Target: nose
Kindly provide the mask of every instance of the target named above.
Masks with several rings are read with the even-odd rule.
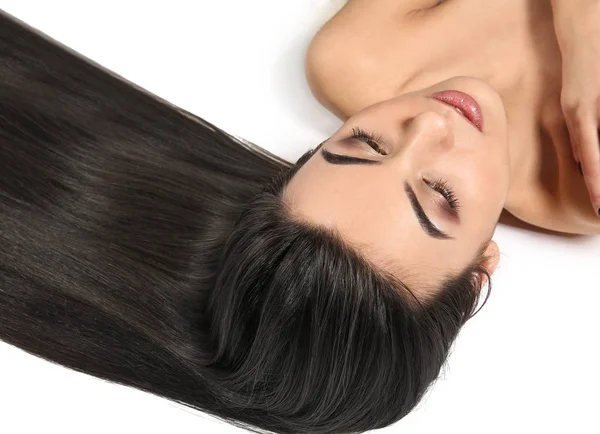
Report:
[[[450,118],[451,112],[447,110],[441,113],[433,111],[425,111],[420,113],[411,119],[405,132],[408,147],[417,143],[420,147],[424,145],[442,146],[448,148],[453,147],[454,139],[453,124]]]

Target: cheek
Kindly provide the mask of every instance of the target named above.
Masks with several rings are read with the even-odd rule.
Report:
[[[505,180],[506,176],[504,167],[489,159],[488,155],[484,156],[472,156],[469,162],[469,168],[463,172],[463,185],[466,186],[465,199],[465,203],[469,202],[480,213],[484,212],[495,213],[500,203],[504,200],[506,185]]]

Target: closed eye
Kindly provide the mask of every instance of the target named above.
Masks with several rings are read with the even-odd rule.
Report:
[[[448,207],[446,210],[454,217],[459,220],[459,212],[458,210],[462,207],[452,188],[448,182],[440,178],[432,182],[425,180],[424,181],[428,186],[439,193],[444,199]]]
[[[378,153],[381,155],[388,155],[387,146],[381,145],[385,142],[381,134],[377,134],[365,130],[360,127],[352,127],[352,133],[350,138],[358,139],[366,143]]]
[[[454,238],[439,229],[431,222],[417,198],[415,193],[409,183],[405,181],[404,188],[410,203],[412,209],[416,216],[420,226],[427,235],[433,238],[447,240]],[[322,147],[320,153],[324,160],[330,164],[341,165],[380,165],[384,162],[380,160],[373,160],[350,156],[331,153]]]

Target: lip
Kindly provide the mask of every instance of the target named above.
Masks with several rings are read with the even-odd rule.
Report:
[[[455,90],[447,90],[445,91],[437,92],[429,96],[429,97],[456,108],[460,109],[462,113],[461,114],[476,127],[479,131],[483,132],[483,116],[481,108],[475,99],[469,95],[463,92]]]

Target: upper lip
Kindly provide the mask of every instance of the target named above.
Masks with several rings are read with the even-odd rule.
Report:
[[[433,93],[430,97],[453,107],[460,109],[464,117],[468,120],[478,129],[483,133],[483,116],[481,108],[475,99],[469,95],[463,92],[455,90],[449,90]]]

